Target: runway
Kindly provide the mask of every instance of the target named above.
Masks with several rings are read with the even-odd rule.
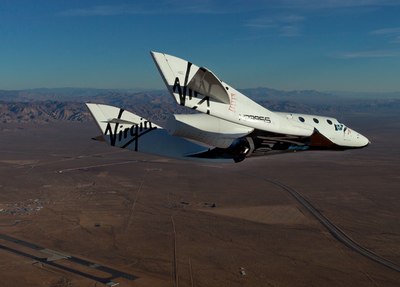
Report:
[[[63,253],[59,251],[50,250],[32,243],[4,234],[0,234],[0,240],[2,240],[16,244],[23,247],[36,251],[50,256],[39,257],[28,252],[20,250],[17,248],[8,246],[4,244],[0,244],[0,249],[25,257],[32,259],[45,265],[51,266],[75,274],[109,286],[115,286],[119,284],[112,280],[119,278],[124,278],[130,280],[134,280],[138,278],[137,276],[89,261],[84,259]],[[83,266],[91,269],[100,271],[111,275],[107,277],[100,277],[77,269],[80,267],[75,268],[68,266],[62,264],[61,260],[67,260],[74,264]]]

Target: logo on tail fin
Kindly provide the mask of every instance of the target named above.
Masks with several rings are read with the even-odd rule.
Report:
[[[153,127],[151,122],[141,118],[139,124],[134,124],[128,127],[124,128],[124,125],[118,122],[117,123],[113,123],[114,127],[108,121],[104,134],[105,136],[109,136],[111,146],[118,146],[122,148],[125,148],[134,142],[135,146],[134,150],[138,152],[138,139],[145,134],[154,130],[158,128],[154,126]],[[117,119],[121,119],[124,109],[120,109]]]
[[[175,78],[175,81],[173,86],[172,89],[174,93],[178,93],[179,97],[179,104],[183,106],[185,106],[186,101],[186,97],[189,97],[189,100],[192,100],[193,97],[197,98],[201,94],[196,91],[195,91],[190,88],[188,88],[188,80],[190,71],[192,64],[193,63],[188,62],[186,71],[185,75],[185,79],[183,87],[181,86],[180,81],[178,77]],[[196,109],[205,102],[206,102],[207,106],[207,114],[210,114],[210,97],[208,96],[204,96],[197,104],[192,107],[192,109]]]

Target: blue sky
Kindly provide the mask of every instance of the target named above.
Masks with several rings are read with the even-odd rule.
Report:
[[[400,1],[396,0],[306,0],[192,1],[188,0],[142,1],[110,1],[0,0],[0,89],[17,89],[47,87],[135,88],[152,89],[165,88],[149,54],[150,50],[165,52],[191,61],[198,65],[208,67],[222,79],[237,88],[264,87],[288,90],[303,89],[357,91],[400,91]]]

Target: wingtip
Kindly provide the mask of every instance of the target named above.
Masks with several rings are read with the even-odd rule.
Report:
[[[89,103],[85,103],[86,107],[90,110],[96,109],[95,108],[99,105],[95,103],[91,103],[87,102]]]
[[[164,54],[156,51],[150,51],[151,56],[154,58],[158,55]]]

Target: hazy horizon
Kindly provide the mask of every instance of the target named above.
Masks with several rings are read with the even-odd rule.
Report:
[[[337,90],[326,90],[308,89],[288,90],[275,88],[271,87],[262,86],[258,87],[246,87],[242,88],[237,86],[236,89],[240,91],[253,90],[258,90],[266,89],[274,91],[287,93],[294,92],[315,92],[323,94],[329,94],[338,95],[342,94],[355,95],[359,96],[363,94],[367,95],[386,94],[395,94],[400,97],[400,90],[388,91],[359,91]],[[167,89],[162,87],[160,88],[134,88],[136,87],[128,88],[106,88],[96,87],[74,87],[36,87],[32,88],[12,89],[0,89],[0,91],[7,92],[30,91],[34,91],[47,90],[51,91],[72,90],[82,90],[115,91],[126,91],[138,93],[143,92],[164,92],[168,93]]]

